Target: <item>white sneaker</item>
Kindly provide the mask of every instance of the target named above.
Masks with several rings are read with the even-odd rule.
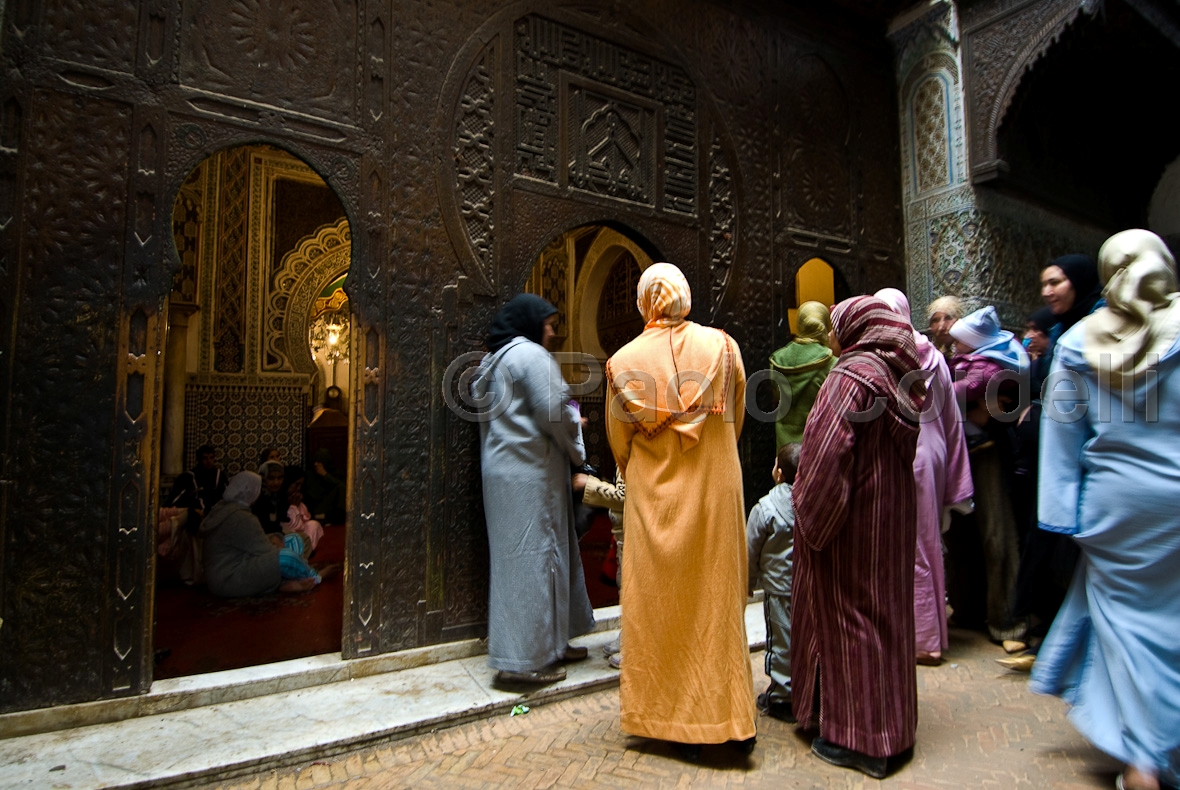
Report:
[[[621,641],[618,636],[602,647],[604,656],[608,657],[620,652],[621,646]]]

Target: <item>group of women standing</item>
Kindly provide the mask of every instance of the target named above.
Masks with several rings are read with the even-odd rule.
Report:
[[[826,342],[809,312],[798,346],[773,361],[800,400],[814,400],[797,425],[803,446],[795,489],[796,535],[792,630],[793,704],[801,727],[820,731],[812,750],[825,760],[876,775],[913,747],[917,715],[915,662],[937,663],[947,645],[940,539],[950,508],[967,509],[973,489],[948,366],[938,347],[959,315],[931,325],[934,344],[913,329],[905,295],[890,289],[835,305]],[[1056,339],[1052,372],[1076,374],[1092,394],[1052,395],[1055,409],[1081,417],[1042,419],[1039,529],[1072,536],[1083,556],[1068,595],[1035,665],[1034,690],[1066,696],[1076,724],[1096,745],[1127,763],[1119,787],[1151,788],[1180,779],[1180,637],[1174,635],[1180,592],[1180,534],[1173,508],[1180,489],[1180,373],[1180,311],[1174,262],[1160,239],[1144,231],[1128,231],[1109,240],[1099,256],[1107,303],[1096,311],[1078,260],[1055,260],[1043,276],[1046,303],[1067,331]],[[756,711],[743,617],[746,594],[744,510],[737,442],[744,416],[745,374],[738,345],[726,333],[687,321],[692,295],[679,269],[658,263],[644,271],[636,295],[645,330],[607,362],[609,443],[628,487],[621,615],[629,646],[621,674],[621,727],[632,734],[678,742],[691,758],[702,744],[730,742],[753,748]],[[556,363],[544,348],[552,305],[522,294],[498,314],[472,391],[490,411],[481,426],[484,496],[492,558],[488,661],[505,679],[544,683],[565,675],[559,664],[585,656],[568,642],[593,626],[572,524],[571,469],[584,462],[580,418]],[[1111,402],[1105,411],[1095,407],[1096,394]]]

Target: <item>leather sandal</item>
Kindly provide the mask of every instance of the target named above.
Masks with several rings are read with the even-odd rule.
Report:
[[[495,682],[509,684],[515,683],[534,684],[547,684],[566,680],[566,670],[561,667],[548,667],[540,670],[528,671],[519,671],[499,670],[495,678]]]
[[[572,662],[584,660],[588,657],[589,651],[587,647],[583,646],[575,646],[568,643],[560,659],[563,662]]]

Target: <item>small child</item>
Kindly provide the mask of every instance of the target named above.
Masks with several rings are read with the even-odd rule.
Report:
[[[625,484],[620,474],[616,471],[615,481],[613,485],[594,476],[589,476],[583,493],[583,503],[589,506],[607,509],[612,526],[612,532],[616,545],[616,572],[615,579],[616,585],[621,587],[622,555],[624,546],[623,523],[623,513],[625,502]],[[612,668],[621,669],[621,630],[619,636],[602,648]]]
[[[757,698],[758,707],[768,715],[793,724],[795,720],[792,710],[790,657],[791,597],[793,554],[793,534],[795,522],[792,494],[800,456],[801,443],[786,443],[779,449],[772,471],[772,479],[776,485],[751,511],[747,524],[747,537],[750,594],[760,576],[764,593],[764,612],[766,620],[765,672],[770,677],[770,686]]]
[[[302,487],[305,477],[302,467],[288,466],[285,470],[285,496],[288,507],[282,529],[285,534],[299,533],[304,536],[308,557],[315,550],[324,532],[321,522],[313,519],[302,498]]]
[[[950,363],[955,392],[965,419],[964,429],[970,450],[985,449],[989,440],[984,427],[1002,411],[1006,411],[1019,400],[1019,385],[1015,379],[1002,380],[995,392],[996,401],[988,402],[988,390],[992,380],[1006,371],[1025,377],[1030,366],[1027,353],[1011,332],[1002,329],[994,307],[988,306],[972,313],[954,324],[950,330],[956,352]]]

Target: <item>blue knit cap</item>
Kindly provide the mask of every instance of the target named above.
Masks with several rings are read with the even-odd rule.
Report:
[[[991,305],[976,311],[955,322],[948,332],[952,337],[972,349],[971,353],[990,359],[1010,370],[1021,373],[1028,369],[1029,361],[1027,354],[1015,338],[1012,332],[1002,329],[995,308]]]

